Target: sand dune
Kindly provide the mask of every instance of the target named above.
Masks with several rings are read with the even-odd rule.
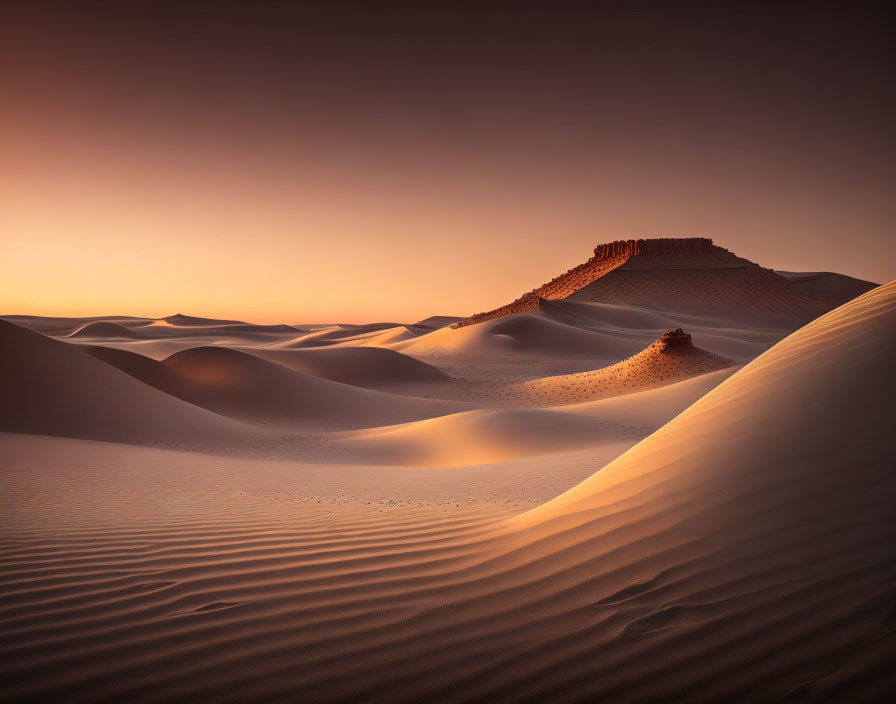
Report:
[[[172,326],[199,327],[209,327],[225,325],[247,325],[243,321],[214,319],[184,315],[180,313],[164,317],[158,320]]]
[[[896,491],[896,451],[887,438],[894,410],[896,335],[896,284],[889,284],[813,322],[752,363],[647,440],[559,498],[512,521],[522,536],[535,532],[544,542],[578,546],[578,557],[586,563],[585,546],[597,565],[612,549],[616,564],[630,565],[626,574],[610,574],[590,595],[595,622],[613,618],[625,627],[616,635],[588,644],[589,660],[555,670],[542,688],[575,687],[589,696],[608,696],[623,690],[634,700],[686,695],[700,699],[777,700],[796,697],[844,701],[881,698],[894,684],[886,653],[892,645],[892,583],[896,568],[891,546],[896,533],[890,514]],[[631,522],[626,539],[614,534],[624,515]],[[639,666],[625,665],[625,650],[638,653]],[[667,660],[670,650],[676,651],[676,668]]]
[[[356,428],[427,418],[457,409],[449,404],[384,394],[311,376],[243,352],[223,347],[200,347],[181,351],[160,362],[122,350],[93,348],[90,353],[148,385],[196,405],[222,415],[248,422],[286,430],[308,428]]]
[[[732,366],[732,361],[693,346],[689,335],[678,329],[668,331],[658,340],[636,355],[614,365],[587,372],[542,378],[510,385],[499,392],[517,403],[527,405],[552,406],[590,401],[600,398],[632,393],[672,383]]]
[[[884,700],[892,690],[894,526],[891,516],[896,490],[891,429],[896,348],[896,284],[888,285],[814,322],[748,365],[648,439],[554,501],[515,517],[439,507],[337,506],[334,500],[299,515],[274,487],[288,481],[288,471],[248,495],[220,494],[230,522],[213,509],[165,521],[145,508],[146,490],[126,494],[135,518],[120,525],[86,525],[48,535],[36,527],[6,534],[2,546],[0,667],[7,700],[176,701],[309,701],[675,701]],[[18,514],[45,511],[45,504],[23,502],[33,471],[6,471]],[[176,475],[188,480],[189,464],[180,463]],[[13,466],[28,462],[26,445]]]
[[[451,356],[485,358],[503,357],[507,355],[545,355],[575,357],[586,357],[615,360],[634,353],[640,346],[614,336],[588,331],[529,314],[521,314],[498,319],[477,325],[458,328],[443,328],[409,341],[396,344],[393,348],[406,354],[424,357],[442,357]]]
[[[629,447],[663,425],[733,373],[733,367],[651,390],[631,393],[624,396],[543,410],[502,408],[469,411],[411,423],[332,434],[327,439],[329,454],[341,463],[431,468],[489,465],[518,458],[529,458],[573,451],[583,448],[598,450],[609,447]],[[558,459],[545,458],[551,474],[556,470]]]
[[[788,333],[867,284],[840,275],[773,273],[700,239],[622,242],[596,248],[595,258],[507,306],[464,321],[444,315],[404,324],[285,326],[188,317],[15,318],[38,333],[0,320],[0,702],[310,701],[314,702],[885,701],[893,689],[896,455],[891,439],[896,400],[896,281]]]
[[[0,345],[2,349],[1,376],[4,402],[0,405],[0,429],[7,431],[124,442],[176,444],[184,442],[211,441],[228,434],[238,436],[246,430],[240,425],[160,392],[140,382],[87,354],[79,347],[51,339],[5,321],[0,321]]]
[[[98,322],[87,323],[81,326],[69,335],[69,337],[77,338],[106,339],[134,339],[136,336],[134,330],[117,323],[108,321],[96,321]]]
[[[0,318],[25,328],[47,335],[62,337],[68,336],[84,325],[95,322],[108,322],[117,324],[132,330],[151,323],[152,319],[127,316],[96,316],[80,318],[62,317],[45,317],[21,315],[7,315]]]
[[[450,378],[436,367],[390,349],[371,347],[332,347],[291,350],[262,348],[255,347],[243,350],[254,355],[297,371],[346,384],[371,388],[389,388],[402,387],[422,382],[445,382]]]
[[[233,324],[219,325],[215,326],[215,332],[224,335],[235,333],[264,334],[271,333],[287,335],[294,335],[298,332],[303,332],[292,326],[283,324],[261,325],[245,323],[247,324]]]
[[[782,276],[804,293],[839,305],[844,302],[851,300],[875,288],[878,284],[832,272],[795,272],[777,271],[776,273]]]
[[[449,467],[488,464],[516,458],[543,455],[635,439],[644,435],[638,428],[611,424],[596,417],[533,409],[499,410],[470,411],[396,426],[359,431],[332,438],[332,442],[352,461],[365,464],[420,467]]]
[[[353,328],[348,328],[341,326],[329,326],[296,336],[291,339],[282,341],[274,347],[284,349],[297,349],[332,345],[345,340],[349,340],[376,332],[381,329],[359,331]]]
[[[344,345],[355,344],[363,346],[391,346],[397,343],[413,339],[419,336],[430,332],[431,328],[414,328],[407,326],[397,326],[373,333],[360,336],[338,343]]]
[[[683,411],[741,368],[739,365],[730,367],[666,385],[619,396],[604,398],[588,402],[579,402],[565,406],[554,406],[551,410],[569,412],[579,415],[595,415],[610,423],[625,426],[649,426],[656,430]]]
[[[438,329],[458,322],[462,318],[454,316],[430,316],[411,325],[412,327]]]

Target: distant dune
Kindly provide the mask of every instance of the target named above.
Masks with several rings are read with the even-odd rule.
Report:
[[[127,316],[97,316],[77,318],[65,317],[48,317],[21,315],[7,315],[0,318],[29,329],[46,335],[61,336],[70,335],[84,325],[94,322],[108,322],[117,324],[132,330],[151,323],[151,319]]]
[[[449,380],[449,376],[436,367],[390,349],[374,347],[328,347],[324,348],[295,349],[247,348],[248,353],[304,373],[350,385],[372,388],[387,388],[425,382],[440,382]]]
[[[238,436],[243,430],[238,424],[172,397],[136,380],[86,353],[79,347],[51,339],[5,321],[0,321],[0,344],[4,358],[0,370],[4,400],[0,407],[0,430],[6,431],[123,442],[169,445],[197,441],[212,441],[225,435]]]
[[[448,326],[460,321],[461,317],[451,316],[430,316],[413,324],[413,327],[437,329]]]
[[[537,316],[523,314],[491,321],[482,325],[459,328],[446,327],[415,339],[397,344],[393,348],[408,354],[426,356],[448,356],[455,355],[467,357],[492,358],[509,354],[534,355],[550,355],[572,357],[595,357],[599,359],[612,359],[632,354],[638,349],[637,344],[621,340],[617,337],[562,324]]]
[[[69,337],[78,338],[90,338],[95,339],[99,338],[114,339],[133,339],[137,337],[132,329],[127,328],[117,323],[105,321],[99,321],[82,325],[69,335]]]
[[[865,293],[879,285],[874,283],[832,272],[794,272],[776,271],[803,292],[818,298],[838,304],[851,300]]]
[[[170,325],[176,326],[199,327],[227,325],[248,325],[242,321],[213,319],[184,315],[180,313],[164,317],[159,320]]]
[[[148,385],[195,405],[241,421],[285,429],[322,428],[354,428],[426,418],[450,411],[454,406],[447,403],[387,395],[311,376],[243,352],[222,347],[200,347],[181,351],[160,362],[126,351],[107,348],[93,348],[88,352]]]
[[[341,342],[356,340],[374,335],[385,329],[393,328],[393,323],[379,325],[353,327],[343,326],[329,326],[296,336],[292,339],[280,343],[276,346],[283,349],[297,349],[330,346]]]

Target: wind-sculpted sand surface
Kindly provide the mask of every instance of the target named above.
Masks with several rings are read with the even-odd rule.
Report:
[[[412,324],[258,326],[186,316],[55,319],[11,316],[0,322],[0,567],[0,702],[152,702],[885,701],[893,691],[896,453],[891,437],[896,405],[896,282],[844,303],[836,300],[867,286],[830,275],[750,273],[773,281],[786,306],[761,299],[732,306],[691,298],[692,285],[756,265],[716,251],[693,266],[711,278],[645,257],[700,257],[712,245],[696,242],[687,253],[652,244],[589,282],[590,269],[578,269],[574,293],[529,311],[472,321],[442,315]],[[667,306],[626,298],[641,276],[670,293]],[[614,287],[618,300],[595,300],[599,285]],[[801,315],[843,304],[803,325]]]

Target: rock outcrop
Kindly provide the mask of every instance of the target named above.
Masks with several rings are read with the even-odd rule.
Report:
[[[539,299],[556,300],[566,298],[609,272],[626,263],[631,257],[642,255],[697,254],[710,252],[714,249],[727,252],[713,245],[713,240],[706,238],[661,238],[620,240],[598,245],[594,250],[594,255],[584,263],[575,267],[537,288],[523,295],[511,303],[491,311],[479,313],[457,322],[451,326],[457,328],[516,313],[533,312],[539,310]]]
[[[687,254],[697,254],[710,252],[714,249],[722,249],[714,245],[712,239],[706,238],[656,238],[652,239],[622,240],[598,245],[594,250],[596,259],[607,259],[619,256],[654,255]]]
[[[662,334],[659,340],[655,343],[661,351],[670,348],[688,348],[693,346],[690,334],[685,333],[682,328],[668,329]]]
[[[660,238],[622,240],[598,245],[589,260],[501,307],[474,315],[453,324],[457,328],[513,314],[538,312],[543,301],[572,300],[638,306],[654,310],[675,311],[701,315],[731,314],[736,318],[761,319],[765,322],[785,321],[789,325],[803,324],[834,307],[831,302],[803,292],[782,276],[716,245],[709,238]]]

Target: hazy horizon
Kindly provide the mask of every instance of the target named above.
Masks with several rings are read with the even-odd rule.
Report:
[[[435,314],[463,315],[501,304],[585,260],[598,242],[650,236],[703,236],[765,267],[788,270],[829,270],[880,283],[896,277],[894,95],[889,74],[894,48],[887,22],[869,5],[864,11],[802,6],[733,8],[696,4],[689,7],[558,9],[516,6],[467,9],[370,4],[358,7],[192,5],[136,8],[104,3],[75,8],[7,3],[0,12],[0,55],[3,59],[0,145],[9,166],[0,174],[0,218],[4,255],[0,270],[0,306],[5,314],[56,315],[145,314],[155,317],[177,313],[260,322],[411,321]]]

